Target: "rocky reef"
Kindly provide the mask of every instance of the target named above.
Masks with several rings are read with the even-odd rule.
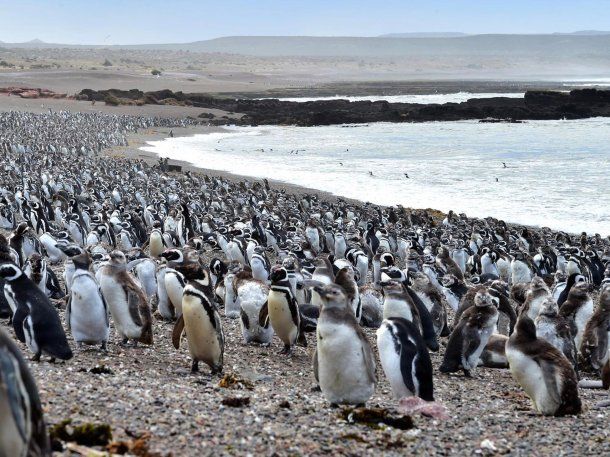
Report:
[[[462,103],[428,104],[390,103],[386,101],[373,101],[324,100],[305,102],[292,102],[275,99],[240,99],[216,97],[205,94],[175,92],[168,90],[145,92],[135,89],[127,91],[114,89],[97,91],[86,88],[77,95],[76,99],[102,101],[114,105],[170,104],[222,110],[243,115],[239,119],[213,118],[209,122],[220,125],[228,123],[244,125],[292,125],[305,126],[379,122],[411,122],[495,119],[509,121],[532,120],[577,119],[610,115],[610,90],[580,89],[567,92],[543,91],[526,91],[524,98],[497,97],[480,99],[474,98]],[[201,113],[205,117],[209,117],[209,113]]]

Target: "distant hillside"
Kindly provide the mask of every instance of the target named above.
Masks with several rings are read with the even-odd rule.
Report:
[[[194,52],[239,54],[262,57],[288,56],[327,57],[376,57],[383,58],[406,57],[423,57],[440,58],[448,56],[475,58],[480,57],[509,58],[514,57],[550,60],[558,58],[567,59],[576,58],[601,59],[610,65],[610,34],[597,34],[543,35],[469,35],[453,37],[328,37],[284,36],[234,36],[181,44],[154,44],[107,46],[84,46],[44,43],[38,41],[14,44],[4,43],[2,47],[41,48],[96,48],[162,50],[178,50]]]
[[[460,32],[408,32],[406,33],[391,33],[380,35],[378,37],[385,38],[449,38],[467,36],[468,34]]]

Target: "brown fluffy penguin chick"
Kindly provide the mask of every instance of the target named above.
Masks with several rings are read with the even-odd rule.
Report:
[[[511,336],[506,345],[506,354],[512,376],[525,391],[532,401],[535,409],[544,415],[561,416],[579,414],[582,410],[582,405],[579,397],[576,373],[567,358],[556,348],[544,340],[537,338],[535,325],[533,321],[523,314],[517,324],[515,332]]]

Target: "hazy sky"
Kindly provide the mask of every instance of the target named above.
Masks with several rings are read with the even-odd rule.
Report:
[[[188,42],[230,35],[307,35],[330,36],[372,36],[393,32],[431,32],[454,31],[473,33],[537,33],[564,32],[587,29],[610,30],[610,0],[604,0],[389,0],[214,0],[0,0],[0,40],[7,42],[19,42],[38,38],[48,42],[95,44],[118,44]]]

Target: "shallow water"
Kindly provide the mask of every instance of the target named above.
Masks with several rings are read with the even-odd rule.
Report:
[[[373,203],[456,211],[479,217],[493,216],[507,221],[576,232],[585,231],[610,235],[610,117],[572,121],[531,121],[521,124],[481,124],[475,121],[412,123],[380,123],[360,126],[288,127],[269,126],[228,128],[226,132],[150,142],[144,149],[166,157],[190,162],[197,166],[256,177],[267,177]]]
[[[458,92],[457,93],[441,94],[417,94],[386,96],[382,95],[362,96],[342,96],[338,95],[323,97],[296,97],[292,98],[288,97],[278,99],[283,101],[302,102],[325,100],[332,100],[343,99],[351,101],[378,101],[382,100],[394,103],[440,104],[447,103],[460,103],[472,98],[488,98],[499,97],[520,98],[524,98],[524,93],[482,93]]]

